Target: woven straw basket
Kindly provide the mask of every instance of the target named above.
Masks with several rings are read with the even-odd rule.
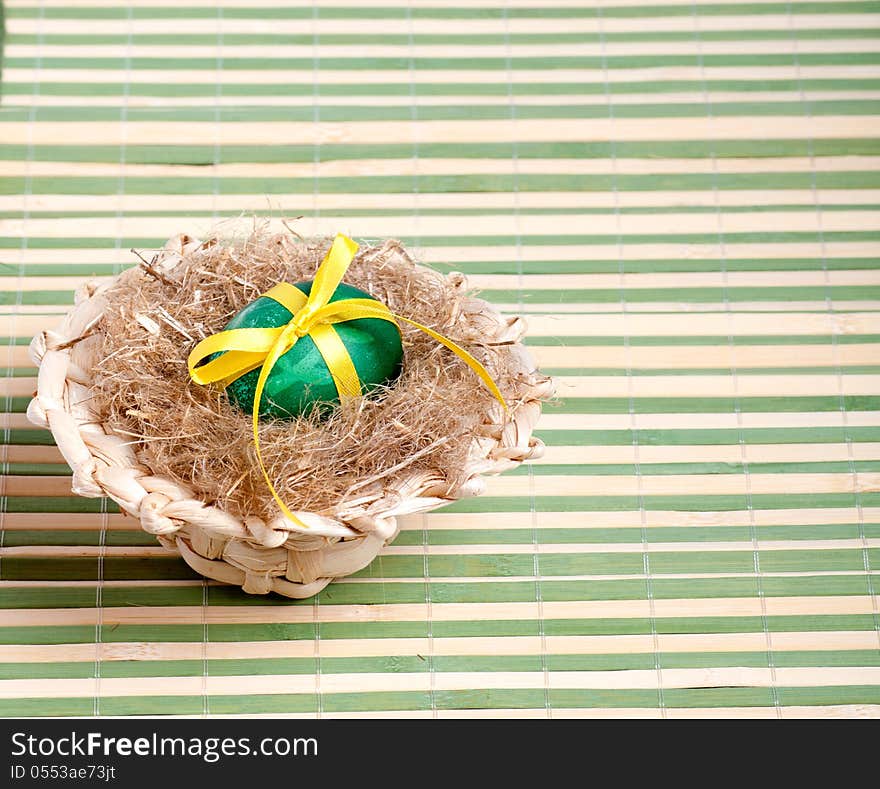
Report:
[[[137,446],[103,425],[91,404],[92,371],[102,342],[96,331],[106,305],[105,294],[111,283],[86,282],[76,293],[75,305],[56,329],[39,333],[30,344],[30,357],[39,367],[37,391],[26,412],[31,423],[50,429],[59,449],[72,470],[72,492],[87,497],[109,497],[140,522],[165,548],[178,551],[188,565],[205,577],[242,587],[245,592],[259,594],[274,592],[292,598],[312,597],[336,577],[346,576],[365,567],[398,534],[397,516],[426,511],[463,497],[480,495],[486,487],[480,475],[500,473],[543,453],[543,443],[531,434],[541,411],[541,401],[552,394],[552,380],[535,372],[535,365],[519,341],[526,328],[521,318],[503,318],[486,301],[464,297],[460,320],[488,342],[511,343],[526,384],[524,400],[508,418],[497,404],[488,410],[472,446],[463,485],[451,491],[441,475],[423,472],[391,477],[380,488],[363,491],[360,498],[339,504],[329,516],[300,511],[294,513],[309,528],[305,529],[280,516],[268,522],[252,515],[241,519],[199,500],[191,489],[155,474],[138,458]],[[160,270],[170,270],[203,245],[199,241],[183,235],[170,239],[153,265]],[[449,281],[462,290],[464,276],[450,273]]]

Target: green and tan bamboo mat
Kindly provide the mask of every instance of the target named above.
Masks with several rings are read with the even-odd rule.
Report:
[[[0,586],[0,715],[605,716],[879,716],[880,692],[880,2],[710,2],[682,0],[380,0],[376,3],[220,0],[7,0],[0,114],[0,264],[4,355]],[[404,521],[401,536],[369,568],[304,602],[254,596],[202,580],[107,501],[72,496],[68,471],[48,434],[29,425],[24,412],[36,382],[26,347],[35,332],[56,324],[83,278],[112,276],[179,231],[202,237],[217,221],[252,212],[284,219],[301,234],[345,232],[359,238],[398,237],[440,271],[461,270],[501,309],[530,319],[529,345],[561,395],[538,425],[546,457],[491,481],[487,495]]]

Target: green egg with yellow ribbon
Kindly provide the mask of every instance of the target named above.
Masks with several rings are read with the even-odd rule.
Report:
[[[326,414],[340,402],[340,392],[331,369],[334,365],[333,352],[338,356],[347,355],[354,368],[361,393],[365,394],[381,386],[391,384],[400,374],[403,355],[400,332],[395,323],[375,318],[361,318],[323,326],[298,338],[297,342],[278,359],[268,374],[261,399],[259,416],[288,419],[305,414],[317,407]],[[229,322],[223,331],[247,328],[275,328],[287,325],[294,318],[294,311],[269,295],[263,295],[243,308]],[[226,391],[231,403],[248,413],[252,411],[260,371],[258,367],[226,384]],[[302,307],[311,292],[313,281],[287,286],[284,300],[291,306]],[[349,299],[367,299],[375,301],[368,293],[345,283],[339,283],[328,303]],[[297,297],[293,290],[302,295]]]
[[[201,385],[220,383],[227,389],[231,402],[251,412],[254,446],[260,471],[275,502],[288,519],[307,529],[279,497],[261,456],[258,419],[260,415],[288,418],[331,406],[341,399],[357,396],[395,379],[400,373],[402,353],[398,322],[404,322],[433,338],[465,361],[507,412],[508,407],[498,386],[483,365],[456,342],[411,318],[393,313],[383,303],[341,281],[359,246],[348,237],[338,233],[311,283],[292,284],[280,282],[238,313],[223,331],[201,340],[188,356],[187,364],[191,379]]]

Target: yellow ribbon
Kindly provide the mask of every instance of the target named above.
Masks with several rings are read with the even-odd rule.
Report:
[[[394,314],[382,302],[365,298],[343,299],[329,303],[358,249],[358,244],[339,233],[317,271],[308,297],[295,287],[285,282],[279,283],[262,295],[277,301],[289,310],[294,317],[285,326],[273,328],[244,328],[222,331],[199,342],[188,356],[189,373],[194,382],[202,385],[218,382],[225,386],[250,371],[260,368],[252,410],[252,425],[256,454],[263,477],[274,499],[285,516],[297,525],[307,528],[281,500],[270,479],[261,456],[258,425],[260,404],[267,379],[278,359],[293,347],[300,338],[309,335],[324,358],[342,401],[361,394],[360,381],[348,351],[332,324],[364,318],[374,318],[391,322],[399,329],[398,320],[412,325],[452,351],[474,371],[507,411],[507,405],[502,394],[484,366],[459,345],[431,329],[408,318]],[[217,352],[223,354],[204,364],[199,363]]]

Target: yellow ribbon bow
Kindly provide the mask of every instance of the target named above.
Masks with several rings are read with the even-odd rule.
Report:
[[[188,356],[188,368],[192,380],[199,384],[221,383],[224,387],[241,376],[259,367],[260,371],[255,390],[252,412],[252,425],[256,454],[263,477],[274,499],[285,516],[297,525],[307,528],[281,500],[270,479],[261,456],[258,425],[260,404],[267,379],[278,359],[293,347],[300,338],[309,335],[322,355],[342,400],[361,395],[360,381],[349,353],[331,324],[363,318],[375,318],[391,322],[399,329],[398,320],[412,325],[451,350],[475,372],[507,411],[507,405],[502,394],[484,366],[463,348],[437,332],[410,319],[393,313],[382,302],[358,297],[329,302],[359,248],[353,240],[339,233],[317,271],[308,297],[289,283],[279,283],[262,295],[274,299],[290,311],[294,317],[285,326],[273,328],[241,328],[222,331],[199,342]],[[222,355],[204,364],[199,364],[217,352]]]

